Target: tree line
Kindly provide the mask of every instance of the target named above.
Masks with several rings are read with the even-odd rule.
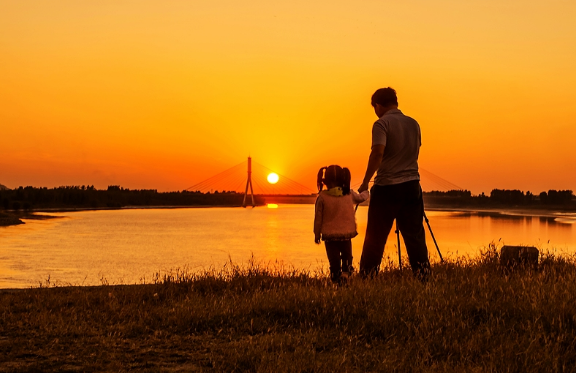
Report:
[[[7,190],[0,190],[0,209],[17,211],[21,210],[28,211],[33,209],[54,208],[118,208],[128,206],[200,206],[204,205],[215,206],[238,206],[242,204],[244,194],[228,191],[219,191],[204,193],[197,191],[158,192],[154,189],[130,189],[115,185],[110,186],[106,189],[100,190],[91,185],[63,186],[52,188],[30,186]],[[256,196],[256,203],[261,204],[262,200]]]
[[[27,186],[14,189],[0,190],[0,209],[16,211],[49,208],[118,208],[129,206],[241,206],[245,194],[232,191],[217,191],[205,193],[198,191],[188,191],[158,192],[154,189],[128,189],[114,184],[105,189],[96,189],[93,185],[65,186],[53,188]],[[432,191],[423,193],[424,199],[427,205],[466,207],[512,207],[516,206],[533,207],[576,208],[575,196],[571,190],[550,190],[535,194],[518,190],[509,190],[493,189],[489,195],[482,194],[473,196],[469,190]],[[259,205],[264,203],[263,197],[255,195],[255,202]]]
[[[466,190],[453,190],[445,192],[441,191],[424,192],[423,195],[426,202],[430,204],[435,204],[444,205],[448,204],[460,206],[508,206],[553,207],[576,208],[576,201],[572,190],[552,190],[544,191],[538,194],[534,194],[529,191],[525,192],[520,190],[493,189],[489,196],[482,193],[479,195],[472,195],[470,191]]]

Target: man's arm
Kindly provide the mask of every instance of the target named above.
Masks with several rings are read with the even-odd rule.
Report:
[[[377,171],[380,166],[384,153],[385,145],[373,145],[369,158],[368,164],[364,179],[362,184],[357,191],[360,193],[366,190],[368,190],[370,181],[375,172]]]

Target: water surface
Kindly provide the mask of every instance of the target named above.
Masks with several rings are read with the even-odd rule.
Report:
[[[281,205],[274,209],[264,207],[248,208],[130,209],[123,210],[71,212],[52,214],[61,218],[46,220],[27,220],[25,225],[0,228],[0,288],[18,288],[36,286],[47,281],[59,284],[85,285],[150,282],[154,273],[186,268],[191,271],[222,267],[229,260],[241,264],[247,262],[251,256],[263,264],[280,262],[287,267],[315,270],[328,267],[323,245],[314,245],[312,232],[314,211],[314,205]],[[492,241],[502,244],[533,245],[545,250],[555,250],[560,253],[576,253],[576,215],[570,214],[541,217],[480,213],[428,211],[428,217],[444,257],[475,256]],[[353,239],[354,261],[359,261],[366,223],[367,207],[360,206],[357,213],[359,236]],[[384,255],[397,262],[396,238],[392,231]],[[432,262],[439,259],[427,229],[428,245]]]

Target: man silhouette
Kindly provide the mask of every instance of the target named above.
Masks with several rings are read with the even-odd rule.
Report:
[[[430,267],[423,223],[424,209],[418,169],[418,157],[421,144],[421,136],[419,124],[413,119],[403,114],[399,109],[395,90],[390,87],[379,89],[373,94],[371,103],[378,118],[372,129],[372,146],[367,168],[363,182],[358,191],[361,192],[368,189],[368,184],[376,171],[376,176],[371,191],[366,234],[360,264],[360,272],[363,276],[376,274],[379,270],[387,238],[395,220],[404,240],[412,269],[417,276],[424,278],[429,274]]]

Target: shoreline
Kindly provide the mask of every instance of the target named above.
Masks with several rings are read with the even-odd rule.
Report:
[[[14,215],[4,214],[0,214],[0,227],[4,227],[8,226],[19,225],[25,224],[20,218]]]
[[[476,208],[456,207],[452,208],[448,207],[430,207],[425,210],[432,211],[453,212],[472,213],[492,215],[498,215],[510,217],[526,217],[549,218],[561,218],[566,217],[575,219],[576,223],[576,211],[572,210],[550,209],[529,209],[507,208]]]
[[[4,227],[27,224],[20,219],[29,220],[44,220],[62,218],[61,216],[43,215],[40,213],[60,213],[71,212],[94,211],[130,210],[145,209],[173,209],[196,208],[242,208],[242,206],[234,205],[206,205],[180,206],[176,205],[170,206],[163,206],[135,206],[113,207],[104,207],[86,208],[82,207],[60,208],[47,208],[33,209],[26,213],[17,213],[13,211],[7,211],[0,214],[0,227]],[[258,205],[254,207],[261,207],[265,205]]]
[[[64,212],[89,211],[124,210],[147,209],[172,209],[195,208],[216,208],[220,207],[229,208],[235,207],[240,208],[243,206],[235,205],[164,205],[142,206],[132,206],[128,206],[116,207],[84,207],[54,208],[43,208],[35,209],[31,210],[32,213],[41,212],[51,213]],[[260,207],[265,205],[258,205],[255,207]]]
[[[29,212],[24,214],[15,213],[11,213],[0,213],[0,227],[5,227],[17,225],[22,225],[27,224],[23,220],[42,220],[57,219],[62,217],[56,216],[37,214],[33,212]]]

